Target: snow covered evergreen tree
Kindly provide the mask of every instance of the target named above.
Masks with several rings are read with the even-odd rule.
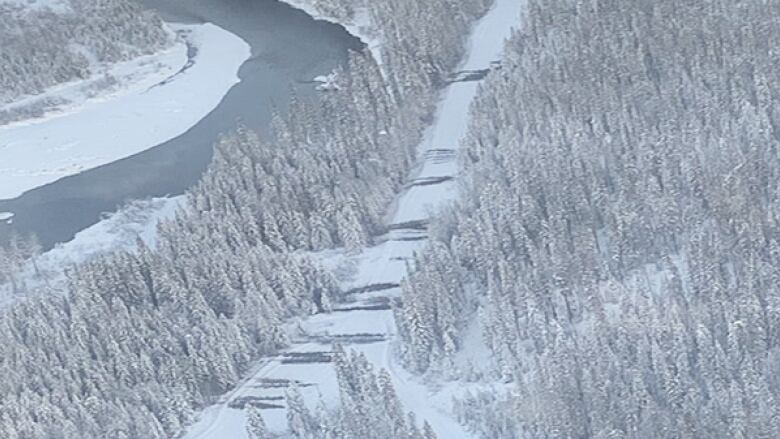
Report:
[[[406,342],[402,353],[409,366],[421,372],[446,360],[462,340],[465,324],[448,325],[441,315],[455,312],[455,323],[480,317],[485,342],[492,353],[494,379],[514,382],[515,390],[506,395],[478,395],[461,402],[470,408],[485,403],[489,408],[463,411],[462,420],[487,438],[546,437],[596,438],[617,437],[772,437],[780,434],[777,375],[780,282],[778,195],[780,172],[777,96],[770,87],[780,83],[777,47],[780,29],[772,24],[780,15],[780,2],[558,0],[532,0],[519,30],[508,43],[501,69],[491,74],[473,106],[472,123],[462,160],[466,169],[463,196],[452,220],[440,227],[431,246],[414,264],[417,268],[404,285],[403,309],[398,312],[399,332]],[[434,263],[445,253],[452,255],[447,267]]]
[[[199,184],[187,193],[187,205],[172,219],[160,224],[156,247],[107,254],[69,270],[67,295],[28,298],[0,311],[0,437],[15,439],[109,437],[141,439],[172,437],[192,420],[192,412],[235,385],[252,361],[289,343],[282,324],[289,318],[325,308],[339,293],[332,276],[294,251],[340,245],[360,246],[382,231],[381,218],[394,192],[401,186],[434,103],[442,74],[456,64],[469,25],[489,4],[482,0],[460,2],[394,0],[366,3],[386,46],[382,67],[367,54],[355,54],[339,79],[339,92],[327,94],[318,103],[292,103],[290,113],[275,118],[272,137],[263,139],[242,127],[220,143],[212,165]],[[30,28],[30,32],[65,32],[83,28],[86,39],[104,23],[123,34],[89,40],[106,60],[122,59],[167,43],[154,21],[129,2],[72,2],[72,7],[97,22],[58,17],[41,18],[51,29]],[[350,401],[369,400],[387,408],[387,412],[364,412],[355,404],[346,406],[367,421],[381,420],[383,431],[400,438],[432,436],[426,429],[404,419],[387,377],[377,380],[364,360],[354,359],[355,377],[343,380],[360,386],[344,392]],[[0,78],[19,84],[0,100],[88,74],[79,55],[61,61],[47,53],[67,54],[45,45],[41,57],[55,61],[66,69],[38,79],[13,79],[46,65],[42,60],[20,69],[15,53],[28,50],[29,40],[14,41],[0,48],[0,67],[14,71]],[[296,422],[302,435],[332,425],[301,410]],[[0,36],[19,31],[32,16],[22,14],[0,25]],[[333,433],[358,438],[362,427],[344,417]],[[431,24],[422,39],[414,31]]]
[[[65,0],[64,5],[54,10],[47,7],[26,7],[17,2],[0,2],[0,103],[7,103],[23,95],[36,94],[51,86],[73,80],[87,78],[93,73],[94,63],[112,63],[155,52],[171,44],[172,40],[170,32],[166,31],[161,20],[155,13],[145,10],[134,0]]]
[[[336,355],[335,367],[338,380],[341,405],[336,410],[320,410],[316,417],[312,417],[299,395],[292,399],[288,396],[288,401],[293,403],[287,407],[294,413],[288,416],[290,429],[295,437],[303,438],[352,439],[437,439],[436,434],[427,422],[423,422],[422,431],[413,414],[405,414],[393,386],[391,377],[386,370],[375,372],[372,366],[363,354],[354,352],[347,353],[339,345],[334,348]]]
[[[270,433],[269,433],[264,420],[259,410],[253,406],[248,409],[248,415],[247,432],[250,439],[271,439]]]

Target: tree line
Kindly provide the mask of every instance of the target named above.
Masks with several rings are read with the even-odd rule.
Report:
[[[0,103],[11,102],[20,96],[37,94],[54,85],[91,76],[98,64],[125,61],[141,55],[151,54],[172,44],[171,34],[164,27],[162,20],[152,11],[144,10],[136,1],[116,0],[68,0],[61,9],[29,7],[10,2],[0,4],[0,98]]]
[[[338,344],[334,348],[334,364],[339,388],[340,406],[330,409],[321,399],[315,410],[311,410],[306,404],[297,386],[292,386],[286,393],[287,417],[290,438],[298,439],[436,439],[437,436],[427,421],[418,422],[413,412],[405,413],[393,385],[389,373],[383,369],[376,371],[364,354],[353,351],[348,353]],[[250,409],[247,430],[251,439],[271,439],[273,436],[267,429],[259,411]]]
[[[172,219],[159,225],[157,244],[151,248],[140,242],[137,250],[110,253],[69,269],[66,295],[37,295],[0,310],[0,436],[11,439],[105,437],[146,439],[176,436],[192,419],[192,413],[235,385],[252,361],[288,343],[284,323],[290,317],[329,310],[329,303],[340,298],[334,278],[307,259],[304,251],[340,245],[355,249],[381,229],[380,215],[410,167],[415,147],[432,110],[441,72],[454,65],[465,41],[468,26],[488,5],[482,0],[462,2],[394,0],[369,6],[385,45],[382,68],[367,54],[355,53],[339,74],[340,90],[314,103],[292,102],[290,113],[276,116],[267,139],[241,127],[219,143],[213,162],[199,184],[188,192],[186,206]],[[430,32],[417,32],[428,25]]]
[[[403,307],[396,312],[407,365],[418,372],[452,369],[468,323],[477,322],[491,354],[490,381],[513,383],[511,392],[483,392],[463,398],[458,405],[462,421],[486,438],[684,438],[777,437],[780,433],[780,214],[778,202],[780,179],[778,92],[780,30],[774,23],[780,15],[780,1],[751,2],[672,0],[531,0],[518,30],[507,44],[501,70],[491,73],[473,105],[471,127],[463,145],[462,200],[433,224],[433,242],[414,264],[417,268],[404,285]]]

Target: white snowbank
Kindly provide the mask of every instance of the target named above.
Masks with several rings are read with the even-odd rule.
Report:
[[[15,215],[11,212],[0,212],[0,222],[11,222],[13,218]]]
[[[443,98],[435,115],[435,121],[426,132],[421,147],[422,151],[432,153],[417,171],[413,181],[443,177],[456,177],[458,170],[456,160],[438,160],[436,156],[457,151],[469,125],[470,117],[469,113],[470,103],[478,93],[480,81],[452,83],[444,92]],[[498,0],[492,10],[479,22],[469,42],[468,54],[457,70],[477,70],[491,68],[492,63],[501,58],[505,40],[511,35],[511,29],[518,24],[524,1]],[[409,189],[407,195],[400,197],[390,223],[400,223],[426,219],[437,209],[457,199],[457,185],[453,180],[442,184],[422,186],[415,186]]]
[[[22,7],[28,10],[36,10],[49,9],[56,12],[60,12],[70,10],[70,2],[63,0],[0,0],[0,5],[7,4],[17,7]]]
[[[0,199],[14,198],[26,191],[74,174],[136,154],[180,135],[193,126],[218,105],[229,89],[239,81],[237,71],[250,54],[250,46],[237,36],[213,24],[193,25],[170,25],[179,33],[182,41],[171,49],[114,66],[109,73],[120,79],[121,87],[109,95],[100,95],[82,102],[64,112],[41,118],[0,126]],[[59,91],[72,100],[74,83],[60,86]],[[187,44],[197,50],[193,59],[187,59]]]
[[[113,251],[128,250],[135,249],[139,238],[150,247],[155,247],[157,240],[157,225],[159,221],[172,217],[185,198],[185,194],[173,197],[136,200],[123,207],[117,212],[107,215],[96,224],[77,233],[71,241],[59,244],[40,258],[49,261],[62,261],[66,263],[56,263],[51,266],[65,266],[83,262],[92,258],[97,255]]]

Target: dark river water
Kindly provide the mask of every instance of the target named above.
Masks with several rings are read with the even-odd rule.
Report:
[[[0,212],[9,211],[15,214],[12,224],[0,223],[0,240],[6,239],[12,232],[36,234],[45,248],[70,240],[78,232],[98,222],[102,213],[113,211],[131,199],[181,194],[195,183],[206,168],[213,154],[213,145],[222,133],[230,131],[239,122],[263,132],[267,126],[273,111],[285,111],[293,92],[302,98],[313,98],[317,93],[307,81],[318,75],[327,73],[346,60],[348,51],[361,49],[361,42],[346,32],[342,27],[313,19],[306,14],[276,0],[143,0],[148,7],[158,10],[166,20],[191,23],[212,22],[238,35],[252,46],[252,56],[239,70],[241,82],[234,86],[218,106],[195,126],[180,136],[139,154],[52,183],[30,191],[13,200],[0,200]]]

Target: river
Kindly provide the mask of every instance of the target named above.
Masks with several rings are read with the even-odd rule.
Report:
[[[14,232],[36,235],[45,249],[69,240],[78,232],[98,222],[103,212],[112,212],[129,200],[180,194],[195,184],[211,160],[214,144],[221,134],[228,132],[240,122],[261,132],[266,130],[273,111],[285,111],[293,93],[304,99],[313,98],[317,93],[309,82],[315,76],[327,73],[346,61],[348,50],[360,50],[362,43],[340,26],[313,19],[308,15],[277,0],[143,0],[147,6],[158,11],[167,21],[192,23],[211,22],[238,35],[252,46],[252,55],[239,70],[240,83],[233,87],[214,110],[184,134],[136,155],[31,190],[12,200],[0,200],[0,212],[9,211],[15,214],[12,223],[0,222],[0,242]]]

